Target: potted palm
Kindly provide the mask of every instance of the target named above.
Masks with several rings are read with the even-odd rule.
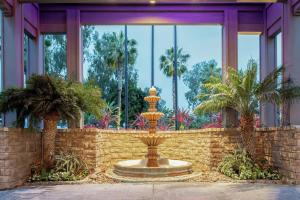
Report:
[[[260,82],[257,81],[257,63],[253,60],[249,60],[248,67],[245,72],[229,69],[224,83],[220,78],[212,78],[204,85],[206,93],[200,94],[202,101],[194,111],[201,113],[218,112],[223,109],[227,108],[231,108],[237,111],[240,116],[240,125],[242,138],[245,148],[254,160],[255,158],[255,142],[253,137],[255,121],[254,117],[257,109],[258,109],[258,102],[263,103],[270,102],[281,105],[290,100],[300,98],[300,87],[294,85],[289,81],[278,81],[282,76],[284,71],[283,67],[276,69],[268,75],[265,79]]]
[[[104,105],[99,88],[96,87],[89,84],[83,85],[84,84],[64,80],[58,77],[53,77],[46,75],[32,75],[27,83],[26,88],[11,88],[3,91],[0,96],[0,112],[5,113],[15,111],[17,116],[16,123],[18,127],[24,127],[24,119],[29,119],[31,126],[42,119],[44,123],[43,134],[43,166],[46,168],[51,168],[53,161],[55,146],[55,138],[57,130],[57,123],[59,119],[74,120],[78,120],[81,116],[81,112],[87,112],[99,117],[101,116],[101,110]]]

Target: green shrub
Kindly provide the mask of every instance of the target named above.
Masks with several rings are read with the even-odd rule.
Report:
[[[30,182],[39,181],[74,181],[79,180],[85,178],[88,174],[87,166],[86,165],[78,156],[73,153],[68,153],[60,152],[60,154],[55,157],[55,164],[54,168],[49,171],[47,171],[44,169],[38,170],[38,167],[34,166],[32,167],[33,171],[32,175],[29,179]]]
[[[280,179],[280,175],[279,175],[278,171],[271,168],[266,169],[262,169],[250,158],[249,154],[247,154],[245,150],[241,149],[238,149],[232,154],[227,155],[222,161],[219,165],[218,169],[221,173],[234,179],[245,180],[265,179],[276,180]]]

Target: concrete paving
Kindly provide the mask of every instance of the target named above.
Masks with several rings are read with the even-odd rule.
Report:
[[[136,200],[300,200],[300,186],[277,185],[255,184],[209,183],[169,183],[165,184],[93,184],[71,185],[36,186],[24,187],[11,190],[0,191],[0,200],[7,200],[30,199],[35,200],[57,200],[61,199],[68,200]]]

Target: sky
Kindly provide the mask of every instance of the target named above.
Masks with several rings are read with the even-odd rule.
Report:
[[[183,48],[184,53],[190,54],[190,57],[187,63],[188,70],[192,68],[192,66],[200,62],[214,59],[218,62],[218,67],[222,67],[222,26],[216,25],[209,26],[207,25],[177,25],[177,38],[178,48]],[[155,79],[155,86],[156,86],[162,89],[161,98],[165,100],[168,107],[172,109],[172,79],[165,76],[159,68],[159,57],[164,54],[167,49],[173,46],[174,42],[174,26],[170,25],[157,25],[154,29],[154,57]],[[130,25],[128,28],[128,39],[135,39],[137,42],[138,57],[134,66],[137,70],[139,75],[138,86],[142,88],[149,87],[151,86],[151,26],[147,25]],[[238,68],[243,70],[247,66],[247,62],[251,57],[259,62],[259,35],[239,35],[238,40]],[[184,94],[189,90],[184,84],[182,78],[178,81],[178,102],[179,108],[187,109],[188,105]],[[100,35],[110,32],[117,32],[124,31],[124,26],[120,25],[100,25],[95,27]],[[84,78],[87,77],[88,66],[85,62],[84,67]]]

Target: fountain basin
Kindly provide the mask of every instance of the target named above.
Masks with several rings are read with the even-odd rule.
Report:
[[[192,173],[192,164],[189,162],[178,160],[160,159],[158,160],[159,166],[160,167],[147,167],[147,160],[145,159],[143,160],[129,160],[121,161],[115,164],[113,172],[118,175],[120,176],[131,177],[149,178],[178,176],[187,175]]]

